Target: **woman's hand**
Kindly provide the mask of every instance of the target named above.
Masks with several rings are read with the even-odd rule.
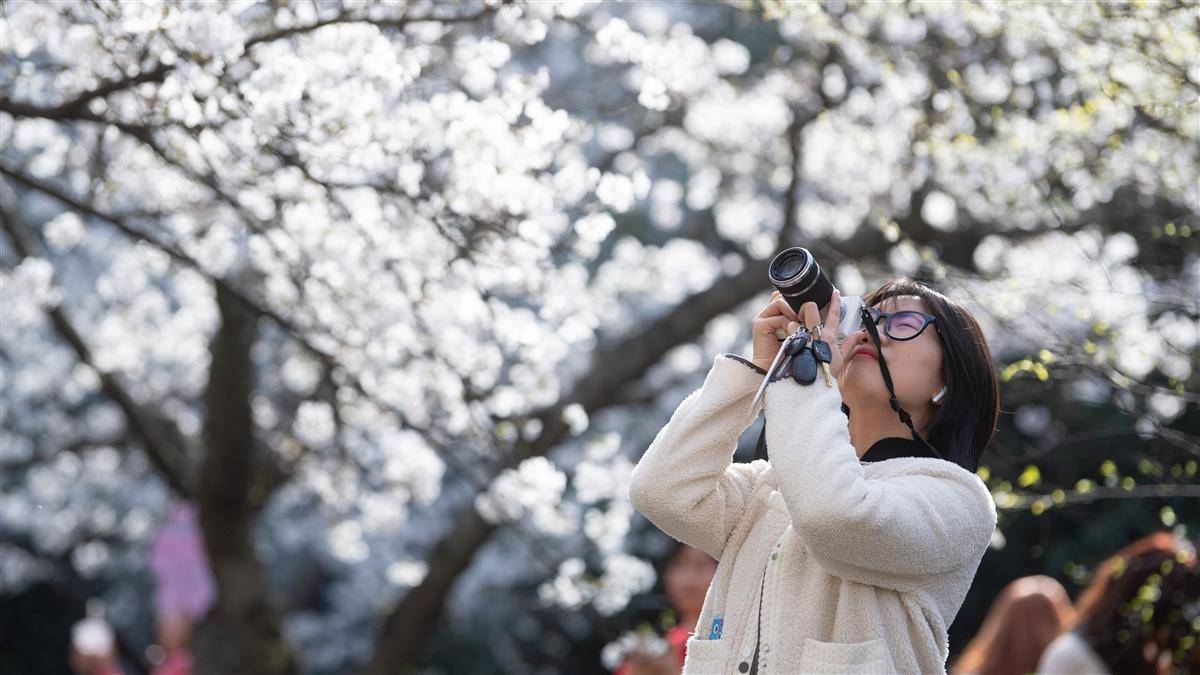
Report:
[[[774,291],[769,303],[752,321],[753,349],[752,362],[765,370],[769,369],[783,343],[775,334],[778,329],[783,329],[790,336],[799,326],[797,313],[788,304],[779,291]]]
[[[832,360],[830,364],[831,375],[840,379],[843,359],[838,343],[839,320],[830,321],[829,317],[838,317],[838,311],[833,308],[840,308],[840,291],[834,290],[823,318],[814,302],[806,302],[801,306],[799,316],[778,291],[773,292],[770,303],[753,320],[753,363],[765,370],[769,369],[783,343],[774,333],[781,328],[789,335],[798,330],[800,317],[804,317],[804,325],[812,327],[824,321],[821,338],[830,345]]]
[[[831,297],[824,316],[821,316],[815,302],[809,302],[803,303],[800,309],[800,315],[804,320],[804,325],[809,327],[813,337],[817,337],[815,332],[810,329],[818,324],[823,323],[820,339],[829,344],[832,360],[829,365],[831,375],[840,382],[843,368],[843,358],[839,344],[840,316],[840,291],[835,289]]]

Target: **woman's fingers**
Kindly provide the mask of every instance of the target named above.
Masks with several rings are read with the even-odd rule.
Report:
[[[753,359],[756,363],[761,360],[763,368],[775,358],[781,346],[782,340],[779,333],[789,334],[795,330],[784,332],[788,325],[794,322],[782,314],[774,314],[776,315],[756,317],[752,322],[753,330]]]
[[[811,327],[815,326],[821,322],[819,310],[814,302],[810,301],[803,304],[801,308],[801,314],[803,318],[803,322],[805,326]]]
[[[796,312],[781,295],[773,301],[779,310],[779,313],[793,320],[799,320]]]
[[[800,314],[803,318],[806,326],[812,326],[823,323],[828,323],[831,316],[840,319],[840,291],[834,290],[831,296],[828,304],[823,314],[814,302],[810,301],[802,304]]]
[[[754,322],[760,326],[759,331],[764,334],[773,334],[778,328],[788,328],[792,326],[799,327],[795,322],[782,315],[776,315],[767,317],[760,317]]]
[[[840,336],[840,321],[841,317],[840,302],[840,291],[835,289],[832,295],[826,311],[825,320],[825,325],[828,330],[827,333],[830,337],[831,344],[834,344]]]
[[[797,328],[789,328],[797,324],[785,316],[779,315],[763,317],[754,318],[754,329],[756,335],[770,335],[770,340],[763,343],[767,345],[778,346],[778,342],[779,338],[778,331],[787,329],[789,334],[794,333]]]
[[[799,320],[796,313],[780,294],[771,300],[758,316],[762,318],[781,315],[793,320]]]

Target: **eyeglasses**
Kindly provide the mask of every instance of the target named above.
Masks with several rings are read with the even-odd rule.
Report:
[[[919,311],[908,310],[892,313],[883,312],[876,307],[868,307],[863,309],[871,317],[872,323],[877,324],[881,320],[886,320],[884,324],[884,331],[889,338],[893,340],[904,341],[911,340],[919,336],[927,326],[935,323],[936,317]],[[940,335],[940,330],[934,325],[935,332]],[[861,328],[865,330],[866,326],[865,322],[861,324]]]

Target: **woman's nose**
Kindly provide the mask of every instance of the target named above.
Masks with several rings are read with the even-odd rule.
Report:
[[[865,343],[863,338],[865,334],[864,330],[859,330],[844,336],[839,346],[843,354],[843,358],[848,357],[849,353],[860,345]]]
[[[859,344],[870,344],[870,339],[869,335],[865,329],[861,329],[849,334],[845,339],[845,343],[855,346]]]
[[[861,345],[866,345],[874,349],[874,346],[869,334],[865,329],[860,329],[848,335],[842,343],[845,354]],[[890,340],[881,330],[879,335],[881,348],[887,345]]]

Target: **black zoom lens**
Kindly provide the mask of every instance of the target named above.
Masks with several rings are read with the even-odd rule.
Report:
[[[814,302],[823,314],[835,288],[824,274],[815,259],[807,249],[800,247],[791,247],[779,253],[771,262],[768,273],[771,282],[780,292],[791,307],[798,312],[803,304],[810,301]]]

